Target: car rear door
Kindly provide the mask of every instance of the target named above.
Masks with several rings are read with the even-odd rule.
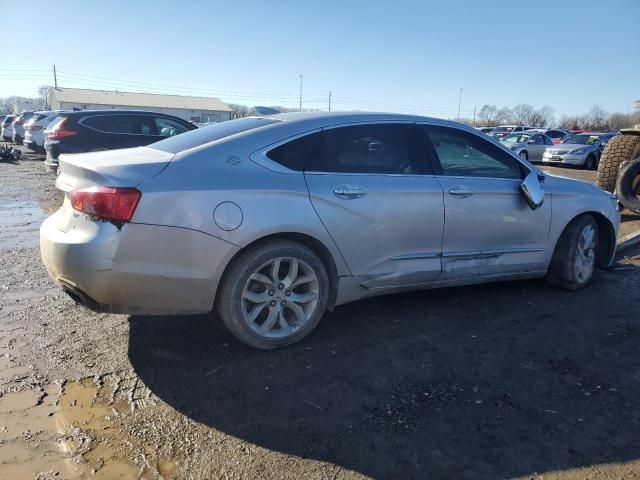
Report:
[[[529,161],[542,161],[542,157],[544,152],[546,148],[544,137],[542,134],[535,134],[529,139],[529,143],[527,145],[527,149],[529,153]]]
[[[365,288],[380,288],[427,283],[438,278],[441,271],[441,246],[444,221],[443,192],[427,161],[424,148],[414,132],[415,125],[406,123],[368,123],[328,128],[322,131],[309,160],[305,176],[313,206],[332,237],[354,276]]]
[[[545,261],[551,213],[551,203],[548,198],[537,211],[530,208],[520,191],[520,185],[528,169],[511,155],[475,133],[449,126],[420,125],[419,129],[426,144],[435,159],[434,167],[444,191],[445,221],[442,249],[443,263],[442,279],[469,279],[542,271],[546,269]]]

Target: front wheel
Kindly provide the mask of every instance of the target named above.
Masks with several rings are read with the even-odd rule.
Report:
[[[528,153],[525,151],[521,151],[519,154],[521,158],[525,159],[523,160],[528,160]]]
[[[243,343],[258,349],[270,349],[282,347],[298,342],[314,329],[323,315],[328,301],[329,283],[327,272],[322,262],[314,252],[303,245],[287,240],[273,240],[254,246],[236,257],[225,273],[216,302],[217,311],[228,329]]]
[[[574,219],[564,230],[556,246],[549,269],[547,280],[550,285],[570,290],[577,290],[586,286],[592,278],[595,268],[598,237],[598,228],[595,219],[590,215],[583,215]]]
[[[597,160],[595,155],[594,154],[590,154],[587,158],[584,165],[587,170],[595,170],[597,166]]]

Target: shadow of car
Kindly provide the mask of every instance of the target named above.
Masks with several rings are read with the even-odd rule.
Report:
[[[224,433],[278,452],[327,462],[376,478],[501,478],[639,458],[637,399],[639,395],[637,343],[640,329],[633,298],[620,295],[620,282],[639,284],[637,270],[594,277],[594,289],[567,295],[546,289],[541,283],[511,282],[496,286],[478,286],[393,295],[346,305],[327,315],[314,335],[288,349],[266,352],[250,349],[235,341],[219,320],[206,316],[162,317],[131,317],[129,358],[138,376],[158,397],[187,417]]]

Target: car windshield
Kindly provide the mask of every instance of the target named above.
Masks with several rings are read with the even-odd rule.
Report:
[[[574,135],[563,142],[563,143],[578,144],[583,144],[590,145],[599,143],[602,137],[598,135]]]
[[[493,132],[496,133],[505,132],[509,132],[513,131],[514,127],[507,127],[501,126],[503,127],[497,127],[493,129]]]
[[[174,154],[186,150],[229,136],[249,130],[278,122],[278,120],[262,117],[247,117],[239,119],[223,122],[200,128],[171,137],[149,145],[152,148]]]
[[[527,143],[531,137],[531,135],[522,133],[517,133],[519,134],[512,134],[507,136],[502,139],[503,142],[508,143]]]

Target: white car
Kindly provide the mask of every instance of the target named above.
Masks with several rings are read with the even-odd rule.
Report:
[[[57,110],[59,111],[36,111],[29,121],[25,124],[24,128],[25,132],[24,137],[24,145],[28,148],[34,151],[40,151],[44,149],[44,131],[49,124],[63,111]]]
[[[1,126],[2,128],[1,132],[3,140],[7,142],[11,142],[13,135],[13,120],[15,119],[15,115],[7,115],[4,119]]]

